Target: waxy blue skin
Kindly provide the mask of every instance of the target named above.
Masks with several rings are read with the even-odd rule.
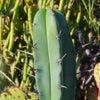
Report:
[[[33,33],[33,45],[36,44],[35,46],[34,53],[34,68],[37,69],[36,76],[36,81],[37,89],[40,95],[39,96],[39,100],[72,100],[74,99],[75,91],[75,54],[74,49],[69,31],[68,26],[68,25],[64,16],[58,10],[49,8],[47,9],[43,9],[39,10],[35,16],[34,20]],[[63,85],[67,88],[62,88],[63,86]]]

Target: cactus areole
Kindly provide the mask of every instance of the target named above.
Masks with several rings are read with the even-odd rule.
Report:
[[[74,100],[75,88],[75,54],[74,49],[69,31],[68,25],[65,18],[61,13],[61,12],[56,9],[46,8],[48,9],[43,9],[39,10],[35,16],[33,24],[33,36],[34,54],[34,65],[36,78],[36,82],[37,88],[39,95],[39,100]]]

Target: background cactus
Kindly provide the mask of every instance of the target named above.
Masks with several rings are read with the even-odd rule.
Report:
[[[99,74],[100,70],[100,63],[97,63],[94,68],[94,77],[96,81],[97,86],[100,90],[100,72]]]
[[[0,73],[1,71],[0,76],[0,93],[2,89],[5,89],[3,88],[7,85],[7,81],[5,77],[2,73],[2,72],[5,73],[7,72],[7,66],[4,61],[3,57],[0,55]]]
[[[34,48],[34,67],[36,70],[36,81],[37,87],[39,94],[39,100],[72,100],[74,99],[75,89],[75,54],[74,49],[69,31],[68,25],[66,21],[64,16],[56,9],[52,9],[48,8],[49,9],[42,9],[38,11],[34,19],[33,32],[33,44],[35,45]]]
[[[1,92],[0,99],[1,100],[27,100],[23,91],[22,92],[19,88],[15,87],[12,87],[8,89],[2,93]]]
[[[94,76],[98,90],[99,91],[98,94],[98,100],[100,99],[100,63],[97,63],[94,68]]]

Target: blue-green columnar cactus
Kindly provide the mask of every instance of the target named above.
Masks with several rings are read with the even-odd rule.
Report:
[[[33,36],[34,54],[34,65],[36,78],[36,82],[37,88],[39,95],[39,100],[74,100],[75,90],[75,54],[74,49],[69,31],[68,25],[64,16],[58,10],[49,8],[47,9],[43,9],[39,10],[35,16],[33,24]]]

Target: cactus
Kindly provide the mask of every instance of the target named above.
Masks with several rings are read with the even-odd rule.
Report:
[[[94,68],[94,74],[93,74],[95,79],[98,90],[98,100],[100,99],[100,62],[96,64]]]
[[[36,78],[36,82],[37,88],[39,95],[39,100],[74,100],[75,90],[75,77],[75,54],[74,49],[71,38],[67,22],[66,22],[65,18],[61,13],[61,12],[56,9],[46,8],[48,9],[43,9],[39,10],[35,16],[33,24],[33,36],[34,54],[34,65]]]
[[[0,91],[1,93],[2,89],[5,89],[3,88],[7,85],[7,81],[5,77],[0,73]],[[7,69],[7,65],[4,63],[4,60],[1,56],[0,54],[0,72],[1,72],[5,73]]]
[[[97,86],[100,90],[100,63],[97,63],[94,68],[94,76],[96,83]]]
[[[25,94],[18,88],[16,87],[12,87],[2,93],[0,96],[0,100],[26,100]]]

